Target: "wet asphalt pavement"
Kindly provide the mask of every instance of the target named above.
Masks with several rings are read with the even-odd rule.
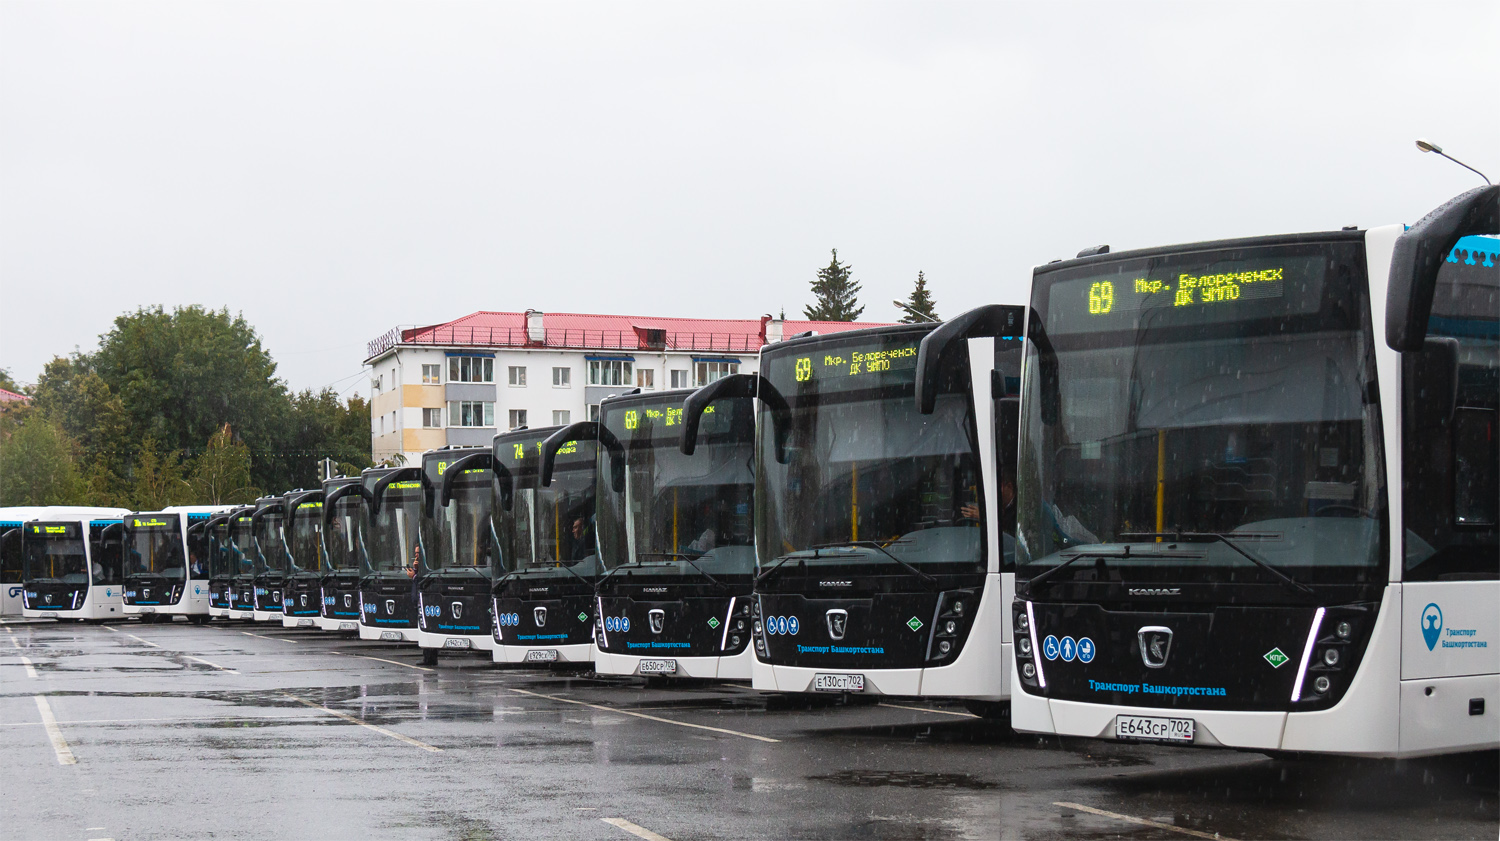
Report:
[[[241,623],[95,626],[8,622],[0,627],[0,837],[21,839],[274,838],[341,839],[686,839],[1305,838],[1497,838],[1497,755],[1406,762],[1273,761],[1261,755],[1017,736],[956,706],[913,699],[887,699],[878,704],[787,703],[737,685],[707,683],[667,688],[632,680],[501,669],[475,655],[453,655],[426,669],[414,647],[382,645],[330,633]]]

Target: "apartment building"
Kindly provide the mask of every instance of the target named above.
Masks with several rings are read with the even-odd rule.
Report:
[[[729,374],[756,372],[760,346],[801,332],[828,333],[879,325],[872,323],[823,322],[771,319],[714,320],[539,312],[477,312],[444,324],[395,328],[369,343],[365,363],[370,368],[372,452],[376,462],[418,463],[422,452],[447,445],[488,445],[496,432],[526,426],[534,428],[596,418],[601,399],[635,389],[696,388]]]

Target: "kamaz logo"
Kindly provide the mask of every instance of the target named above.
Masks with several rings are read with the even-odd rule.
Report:
[[[647,587],[642,590],[643,593],[665,593],[669,590],[664,587]]]
[[[824,580],[819,582],[821,587],[832,588],[845,588],[854,586],[852,580]]]
[[[1127,591],[1130,596],[1177,596],[1181,595],[1180,588],[1128,588]]]

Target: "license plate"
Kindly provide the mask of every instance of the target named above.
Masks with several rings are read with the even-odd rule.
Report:
[[[339,631],[351,631],[359,629],[357,623],[353,622],[340,622],[338,628]]]
[[[677,670],[677,661],[674,659],[642,659],[639,663],[639,674],[675,674]]]
[[[863,692],[865,688],[865,682],[863,674],[815,674],[813,684],[814,691],[845,692]]]
[[[383,641],[401,641],[405,639],[402,633],[397,631],[382,631],[379,638]]]
[[[546,649],[548,650],[528,650],[525,657],[525,662],[556,662],[558,659],[558,650]]]
[[[470,649],[472,644],[470,640],[465,638],[447,638],[444,643],[444,649]]]
[[[297,622],[297,627],[313,627],[315,623],[313,619],[299,619]]]
[[[1195,725],[1194,719],[1163,718],[1119,715],[1116,720],[1116,738],[1162,741],[1193,742]]]
[[[155,614],[156,612],[155,607],[141,607],[138,612],[143,615]]]

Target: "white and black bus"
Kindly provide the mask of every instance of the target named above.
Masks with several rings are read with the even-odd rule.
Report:
[[[591,429],[583,428],[580,437],[565,439],[552,453],[550,482],[541,482],[543,443],[565,427],[557,426],[496,434],[491,445],[494,476],[493,522],[498,546],[492,605],[493,662],[537,665],[590,663],[594,660],[593,629],[595,583],[599,573],[595,520],[596,443]]]
[[[21,528],[28,520],[44,518],[49,508],[42,506],[18,506],[14,507],[0,507],[0,616],[21,616],[23,608],[23,567],[21,545],[22,534]]]
[[[344,477],[340,476],[323,481],[322,534],[326,567],[321,582],[321,611],[316,623],[325,631],[358,631],[360,616],[359,577],[366,550],[364,528],[370,494],[360,477]]]
[[[101,621],[123,617],[122,518],[129,513],[126,509],[91,507],[48,508],[40,519],[28,521],[21,528],[23,616],[27,618],[53,618],[63,620]]]
[[[438,650],[482,650],[494,645],[490,617],[496,540],[491,518],[493,472],[490,447],[447,447],[424,453],[422,466],[427,484],[434,491],[427,501],[419,532],[421,551],[416,573],[418,629],[416,639],[423,652],[423,663],[434,664]]]
[[[253,565],[249,559],[251,548],[249,529],[253,506],[240,506],[211,516],[204,528],[208,537],[209,561],[209,618],[253,619]]]
[[[228,506],[173,506],[158,512],[134,512],[123,518],[124,554],[123,614],[137,617],[143,622],[172,621],[174,616],[183,615],[193,622],[202,623],[209,619],[210,568],[207,523],[213,515],[227,510]]]
[[[361,473],[362,482],[369,492],[363,529],[366,551],[361,559],[359,583],[360,639],[415,642],[417,630],[415,579],[420,562],[421,546],[418,535],[430,488],[420,467],[370,468]]]
[[[1008,693],[1010,573],[1012,461],[1023,308],[990,305],[943,323],[865,329],[828,336],[797,337],[762,348],[758,382],[755,515],[758,574],[755,582],[753,687],[786,693],[819,691],[964,698],[984,714],[1001,714]]]
[[[284,495],[284,530],[287,553],[287,571],[282,590],[283,627],[318,627],[323,608],[323,579],[328,567],[323,539],[323,489],[295,490]]]
[[[706,386],[703,391],[638,392],[602,400],[597,423],[597,520],[599,556],[603,569],[595,588],[595,671],[600,674],[750,680],[751,593],[755,567],[753,514],[755,417],[751,376],[738,376]],[[544,444],[544,458],[574,433],[566,429]]]
[[[281,496],[265,496],[257,499],[250,520],[249,536],[252,550],[250,556],[253,569],[253,620],[260,622],[281,622],[283,617],[283,591],[288,569],[288,556],[285,531],[285,499]]]
[[[1496,435],[1500,393],[1500,190],[1492,187],[1463,194],[1405,231],[1401,226],[1202,243],[1111,254],[1105,248],[1036,269],[1028,322],[1019,467],[1019,522],[1013,726],[1024,731],[1281,752],[1400,757],[1500,746],[1500,557]]]

